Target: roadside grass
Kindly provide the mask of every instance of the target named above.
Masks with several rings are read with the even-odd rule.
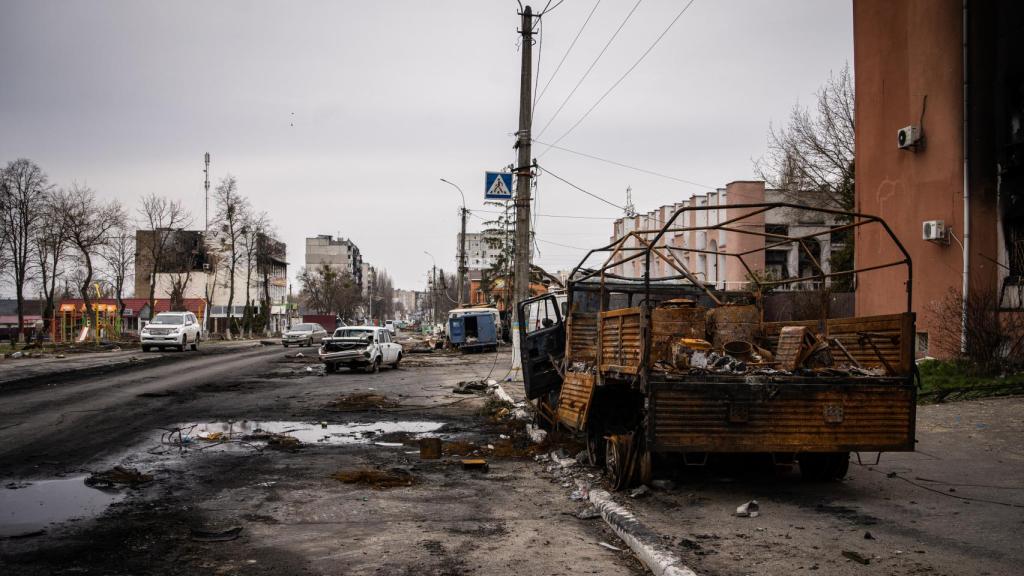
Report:
[[[951,401],[1024,394],[1024,372],[1013,372],[993,375],[980,372],[973,366],[964,362],[932,360],[918,364],[921,380],[921,388],[918,395],[919,403],[927,404]]]

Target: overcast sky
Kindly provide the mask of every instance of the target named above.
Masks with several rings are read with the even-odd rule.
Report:
[[[339,234],[357,242],[366,260],[389,271],[400,288],[422,289],[433,254],[439,266],[455,270],[459,193],[438,178],[460,184],[470,210],[483,208],[483,173],[514,162],[513,132],[517,129],[520,61],[515,0],[325,2],[220,1],[216,2],[0,0],[0,162],[26,156],[40,164],[57,186],[81,182],[136,209],[140,195],[155,193],[183,200],[203,227],[203,153],[212,154],[211,181],[231,173],[257,209],[269,212],[288,250],[292,278],[303,263],[303,238],[318,234]],[[769,123],[783,121],[795,102],[809,103],[828,74],[852,62],[852,14],[849,0],[696,0],[642,63],[559,146],[713,187],[753,176],[752,159],[763,155]],[[547,131],[538,135],[635,4],[634,0],[603,0],[535,109],[535,139],[555,141],[633,64],[684,6],[685,0],[644,0]],[[576,264],[584,249],[606,242],[619,211],[542,174],[538,184],[538,214],[596,217],[592,219],[537,217],[538,263],[552,271]],[[629,185],[639,212],[676,202],[707,189],[626,169],[568,153],[534,146],[541,167],[621,205]],[[533,47],[543,88],[596,1],[567,0],[543,18],[542,42]],[[475,212],[468,229],[475,232],[491,214]]]

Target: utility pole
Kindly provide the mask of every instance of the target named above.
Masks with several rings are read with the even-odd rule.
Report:
[[[436,264],[432,266],[431,279],[431,313],[432,323],[436,325],[437,323],[437,291],[436,268]]]
[[[205,222],[204,230],[208,232],[209,222],[209,189],[210,185],[209,178],[209,174],[210,154],[206,152],[204,158],[205,165],[204,170],[205,208],[204,218]]]
[[[515,146],[518,150],[517,178],[515,199],[516,215],[514,254],[514,290],[511,304],[515,307],[516,303],[529,298],[530,274],[530,258],[531,252],[530,235],[531,128],[532,120],[531,99],[532,77],[532,10],[528,4],[522,12],[521,32],[522,38],[522,59],[519,127]],[[519,319],[514,329],[519,330]]]
[[[466,278],[467,267],[466,262],[466,226],[468,211],[464,205],[461,209],[461,227],[459,255],[457,298],[460,306],[463,306],[463,291]]]

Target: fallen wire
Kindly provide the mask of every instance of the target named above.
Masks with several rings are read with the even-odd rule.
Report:
[[[918,488],[947,497],[960,500],[986,503],[1015,508],[1024,508],[1024,504],[1020,504],[1014,503],[975,497],[964,496],[937,489],[914,481],[895,472],[886,472],[869,467],[867,465],[857,464],[868,470],[881,474],[885,474],[887,478],[896,478]]]

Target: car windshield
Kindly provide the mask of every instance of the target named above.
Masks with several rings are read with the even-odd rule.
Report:
[[[314,330],[312,324],[299,324],[292,327],[291,331],[302,332],[309,332]]]
[[[355,329],[346,328],[342,329],[338,329],[334,334],[334,337],[341,338],[365,338],[372,337],[372,331],[364,329]]]
[[[180,325],[184,324],[184,315],[167,315],[159,314],[154,318],[152,322],[153,324],[172,325]]]

